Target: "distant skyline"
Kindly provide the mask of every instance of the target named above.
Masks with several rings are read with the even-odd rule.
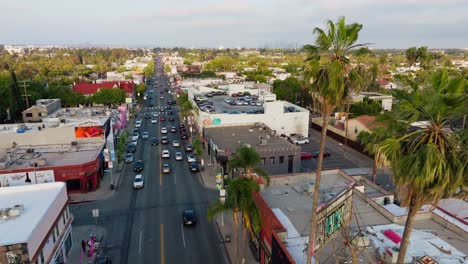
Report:
[[[464,0],[285,0],[270,1],[264,0],[243,1],[187,0],[172,1],[164,0],[93,0],[68,1],[58,0],[2,0],[0,44],[17,44],[89,46],[152,47],[184,47],[205,48],[222,46],[227,48],[246,47],[258,48],[265,47],[295,48],[314,41],[313,27],[325,28],[326,19],[336,21],[339,16],[345,16],[347,23],[357,22],[363,24],[359,43],[371,43],[370,48],[397,48],[402,49],[414,46],[427,46],[431,48],[468,48],[468,1]]]

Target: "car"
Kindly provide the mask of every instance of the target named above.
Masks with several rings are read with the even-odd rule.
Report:
[[[313,158],[318,158],[320,153],[320,151],[315,151],[317,152],[313,152],[312,155]],[[323,156],[326,157],[332,156],[331,155],[328,151],[324,151],[324,152]]]
[[[161,129],[161,133],[163,134],[167,134],[168,132],[167,128],[166,127],[162,127]]]
[[[176,152],[175,157],[176,160],[179,161],[183,160],[183,156],[182,152]]]
[[[146,118],[144,119],[148,119],[152,117],[151,116],[149,113],[145,113],[144,117]]]
[[[170,111],[165,112],[168,114],[166,115],[173,115],[173,113],[174,112]]]
[[[162,152],[161,157],[164,158],[170,158],[170,154],[169,150],[162,150]]]
[[[142,133],[142,139],[148,139],[149,137],[149,133],[146,131]]]
[[[136,150],[136,145],[132,143],[128,145],[127,148],[127,153],[134,153]]]
[[[162,167],[162,173],[170,173],[171,171],[169,164],[165,163],[164,163]]]
[[[134,133],[139,134],[139,128],[134,128],[133,130],[133,134],[136,134]]]
[[[180,123],[179,125],[179,129],[181,129],[185,128],[185,127],[184,123]]]
[[[174,122],[176,120],[172,117],[168,117],[170,118],[168,119],[170,122]]]
[[[159,115],[159,113],[155,112],[153,112],[152,115],[154,117],[158,117]]]
[[[297,145],[302,144],[307,144],[309,143],[309,139],[305,137],[301,136],[294,136],[296,137],[291,137],[291,141],[292,143]]]
[[[152,137],[151,140],[151,145],[154,146],[158,145],[159,143],[158,139],[156,137]]]
[[[137,172],[141,172],[143,169],[143,161],[141,160],[139,160],[135,162],[134,165],[134,171]]]
[[[174,126],[173,125],[170,129],[170,130],[172,133],[176,133],[177,131],[176,127]]]
[[[187,154],[187,161],[188,163],[192,163],[196,162],[196,158],[194,154]]]
[[[187,144],[185,147],[185,151],[188,152],[192,152],[193,150],[193,146],[191,144]]]
[[[165,117],[161,116],[160,117],[160,121],[163,122],[165,121]]]
[[[199,167],[197,163],[194,162],[189,164],[189,168],[191,172],[198,172],[200,171]]]
[[[162,96],[161,95],[160,100],[164,100],[164,97]]]
[[[136,128],[140,128],[142,124],[141,122],[137,122],[136,124],[135,122],[135,126]]]
[[[155,118],[152,118],[151,121],[152,124],[157,124],[158,122],[159,121]]]
[[[161,139],[161,143],[164,144],[168,144],[169,142],[169,140],[167,136],[162,136]]]
[[[183,140],[187,140],[188,138],[188,134],[186,133],[182,133],[181,136],[182,141]]]
[[[173,108],[169,105],[167,106],[166,107],[167,110],[171,110]]]
[[[125,163],[130,163],[134,161],[134,155],[131,153],[127,153],[125,157]]]
[[[175,147],[180,147],[180,142],[176,140],[173,140],[172,142],[172,146]]]
[[[313,155],[311,153],[305,152],[301,152],[301,160],[310,159],[311,159]]]
[[[183,224],[185,226],[192,226],[196,225],[196,214],[194,209],[189,209],[191,210],[184,210],[182,214]]]
[[[132,142],[134,140],[138,140],[139,138],[139,134],[137,131],[135,134],[134,132],[131,138]]]
[[[133,185],[134,189],[136,189],[143,188],[144,186],[144,180],[142,175],[140,174],[136,174],[134,180]]]

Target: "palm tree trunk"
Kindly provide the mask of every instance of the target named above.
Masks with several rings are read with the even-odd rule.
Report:
[[[309,256],[314,256],[315,246],[315,236],[317,228],[317,210],[319,201],[320,185],[321,176],[323,164],[323,154],[325,147],[327,132],[327,128],[330,115],[330,111],[323,111],[324,115],[322,125],[321,137],[320,144],[318,161],[316,173],[316,178],[315,182],[313,198],[312,203],[312,215],[310,225],[309,240],[308,244],[307,259],[307,264],[311,264],[311,257]]]
[[[236,252],[235,258],[238,259],[239,259],[238,239],[238,226],[239,222],[238,215],[238,208],[234,208],[233,212],[234,228],[234,240]]]
[[[377,173],[377,158],[375,154],[374,156],[373,164],[372,179],[373,183],[376,183]]]
[[[348,103],[346,113],[345,130],[344,146],[343,153],[343,157],[347,156],[346,155],[347,146],[348,134],[348,123],[349,117],[350,103]]]
[[[417,213],[422,206],[422,204],[420,203],[416,203],[415,199],[416,199],[414,194],[411,198],[409,205],[409,209],[404,231],[397,261],[397,264],[402,264],[406,263],[404,261],[409,242],[412,229],[413,229],[414,220]]]
[[[247,244],[246,233],[246,229],[247,229],[245,225],[243,227],[243,239],[244,245],[243,252],[242,263],[244,263],[246,258],[246,248]]]

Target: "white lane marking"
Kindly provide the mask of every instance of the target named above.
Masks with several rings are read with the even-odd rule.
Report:
[[[184,249],[186,246],[184,232],[183,224],[181,224],[181,229],[182,233],[183,243]]]
[[[139,254],[141,254],[142,240],[142,231],[140,231],[139,242]]]

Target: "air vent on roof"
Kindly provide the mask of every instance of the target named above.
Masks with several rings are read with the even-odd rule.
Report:
[[[28,148],[27,150],[26,148],[26,153],[34,153],[34,148]]]
[[[265,139],[259,139],[259,145],[267,145],[267,140]]]
[[[76,141],[71,141],[71,146],[77,146],[78,144],[78,142]]]

